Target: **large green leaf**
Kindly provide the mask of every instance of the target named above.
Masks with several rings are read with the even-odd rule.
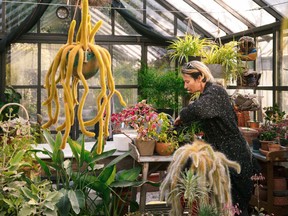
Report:
[[[114,180],[116,175],[116,167],[115,165],[113,166],[105,167],[101,173],[99,174],[98,179],[100,181],[104,183],[106,183],[106,185],[110,185]]]
[[[71,206],[68,196],[68,191],[65,189],[61,189],[60,191],[63,195],[59,202],[57,203],[58,211],[60,216],[68,216],[71,208]]]
[[[45,162],[43,160],[36,156],[36,155],[35,153],[35,158],[38,163],[39,163],[41,167],[44,171],[47,176],[50,177],[51,177],[52,174],[51,173],[49,168]]]
[[[48,130],[44,129],[43,131],[43,135],[48,143],[52,150],[53,151],[54,150],[55,142],[52,136],[51,135],[51,134]]]
[[[77,162],[78,164],[79,162],[79,156],[77,151],[73,143],[74,142],[69,136],[68,141],[69,145],[74,157]]]
[[[112,166],[120,162],[121,160],[129,155],[130,155],[130,151],[129,151],[127,152],[126,152],[123,154],[117,157],[108,164],[107,163],[106,167]]]
[[[135,181],[138,177],[141,171],[141,167],[139,167],[141,166],[137,167],[127,170],[121,170],[118,172],[117,172],[116,176],[116,180],[119,181],[124,180],[131,181]]]
[[[79,214],[80,212],[80,208],[76,194],[74,190],[69,190],[68,193],[68,197],[73,210],[76,214]]]

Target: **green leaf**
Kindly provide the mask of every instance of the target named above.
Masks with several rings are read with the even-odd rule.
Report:
[[[105,166],[107,167],[112,166],[120,162],[121,160],[129,155],[130,155],[130,151],[127,152],[119,156],[113,160],[107,165]]]
[[[73,156],[75,159],[78,165],[79,161],[79,156],[77,151],[73,143],[74,142],[69,136],[68,141],[69,145],[71,150],[73,154]]]
[[[52,174],[51,173],[49,168],[45,162],[43,160],[36,156],[36,155],[35,153],[35,158],[38,163],[39,163],[41,167],[44,171],[47,176],[47,177],[51,177]]]
[[[62,197],[57,204],[58,210],[60,216],[68,216],[71,208],[71,205],[68,197],[67,190],[63,189],[60,190],[60,191],[63,195]]]
[[[37,201],[38,199],[38,197],[31,192],[31,190],[26,187],[22,187],[21,190],[26,198],[28,198],[28,199]]]
[[[81,213],[80,212],[80,209],[77,197],[75,191],[71,190],[69,190],[68,193],[68,197],[70,201],[73,211],[77,214]]]
[[[44,129],[43,131],[43,135],[50,146],[53,152],[54,149],[55,143],[55,142],[52,136],[51,135],[51,134],[48,130]]]
[[[14,157],[10,159],[10,165],[14,166],[18,165],[23,158],[24,154],[25,154],[25,150],[19,150]]]
[[[141,171],[141,167],[139,167],[141,166],[137,167],[127,170],[122,170],[117,173],[116,177],[117,181],[125,180],[130,181],[135,181],[138,177]]]
[[[114,165],[115,166],[105,167],[103,170],[99,175],[98,178],[98,180],[104,183],[106,183],[106,185],[110,185],[114,180],[116,175],[116,166]]]
[[[31,206],[27,206],[27,205],[23,207],[22,207],[19,212],[18,215],[19,216],[35,215],[36,215],[37,209],[36,211],[36,207]]]
[[[85,200],[85,195],[82,190],[76,190],[75,193],[76,193],[76,197],[77,197],[80,209],[85,207],[85,203],[86,199]]]

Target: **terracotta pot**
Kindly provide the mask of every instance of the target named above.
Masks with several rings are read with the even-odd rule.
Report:
[[[268,141],[260,140],[261,144],[261,149],[266,151],[270,151],[269,150],[268,144],[270,143],[271,144],[275,142],[273,141]]]
[[[274,182],[273,190],[278,191],[282,191],[287,189],[287,183],[285,178],[284,177],[282,178],[273,178],[273,184]]]
[[[269,151],[279,151],[280,149],[280,144],[272,143],[268,143],[268,147]]]
[[[158,142],[156,142],[155,150],[159,155],[163,156],[167,156],[173,154],[173,153],[175,149],[174,145],[170,143]]]
[[[247,122],[247,123],[249,127],[255,129],[255,128],[259,128],[260,124],[260,122],[250,121]]]
[[[154,140],[149,140],[145,141],[147,140],[136,139],[135,144],[138,150],[140,155],[145,156],[150,156],[154,154],[155,146],[156,141]]]

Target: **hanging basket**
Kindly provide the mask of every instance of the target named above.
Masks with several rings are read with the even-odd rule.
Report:
[[[261,79],[261,74],[255,71],[252,71],[248,70],[248,71],[243,73],[241,77],[237,77],[237,86],[246,87],[257,87],[259,85],[260,77]]]

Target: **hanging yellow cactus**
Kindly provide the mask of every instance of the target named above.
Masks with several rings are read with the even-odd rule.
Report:
[[[111,57],[108,50],[98,45],[94,44],[94,37],[102,23],[102,20],[98,21],[93,28],[91,28],[88,1],[83,0],[82,7],[82,19],[77,33],[75,43],[73,39],[76,22],[75,20],[72,21],[69,29],[67,43],[60,48],[46,75],[45,82],[45,87],[47,90],[48,96],[46,100],[43,104],[47,106],[49,119],[42,127],[47,128],[57,123],[59,114],[60,107],[58,95],[58,91],[56,87],[58,83],[62,85],[64,93],[64,100],[65,122],[56,128],[57,131],[65,130],[63,137],[61,148],[64,149],[72,126],[74,123],[76,105],[79,105],[77,115],[81,132],[88,137],[94,137],[95,133],[91,132],[86,129],[87,126],[92,126],[99,122],[99,128],[97,152],[99,155],[102,151],[103,137],[109,135],[108,129],[110,114],[110,101],[113,95],[117,95],[122,105],[126,106],[120,93],[115,89],[115,85],[111,69]],[[99,68],[99,74],[101,90],[96,103],[98,112],[96,116],[88,121],[84,121],[82,115],[83,109],[89,89],[86,79],[92,77],[91,71],[95,73],[97,71],[96,67]],[[84,92],[78,104],[77,98],[77,86],[81,80],[84,88]]]

